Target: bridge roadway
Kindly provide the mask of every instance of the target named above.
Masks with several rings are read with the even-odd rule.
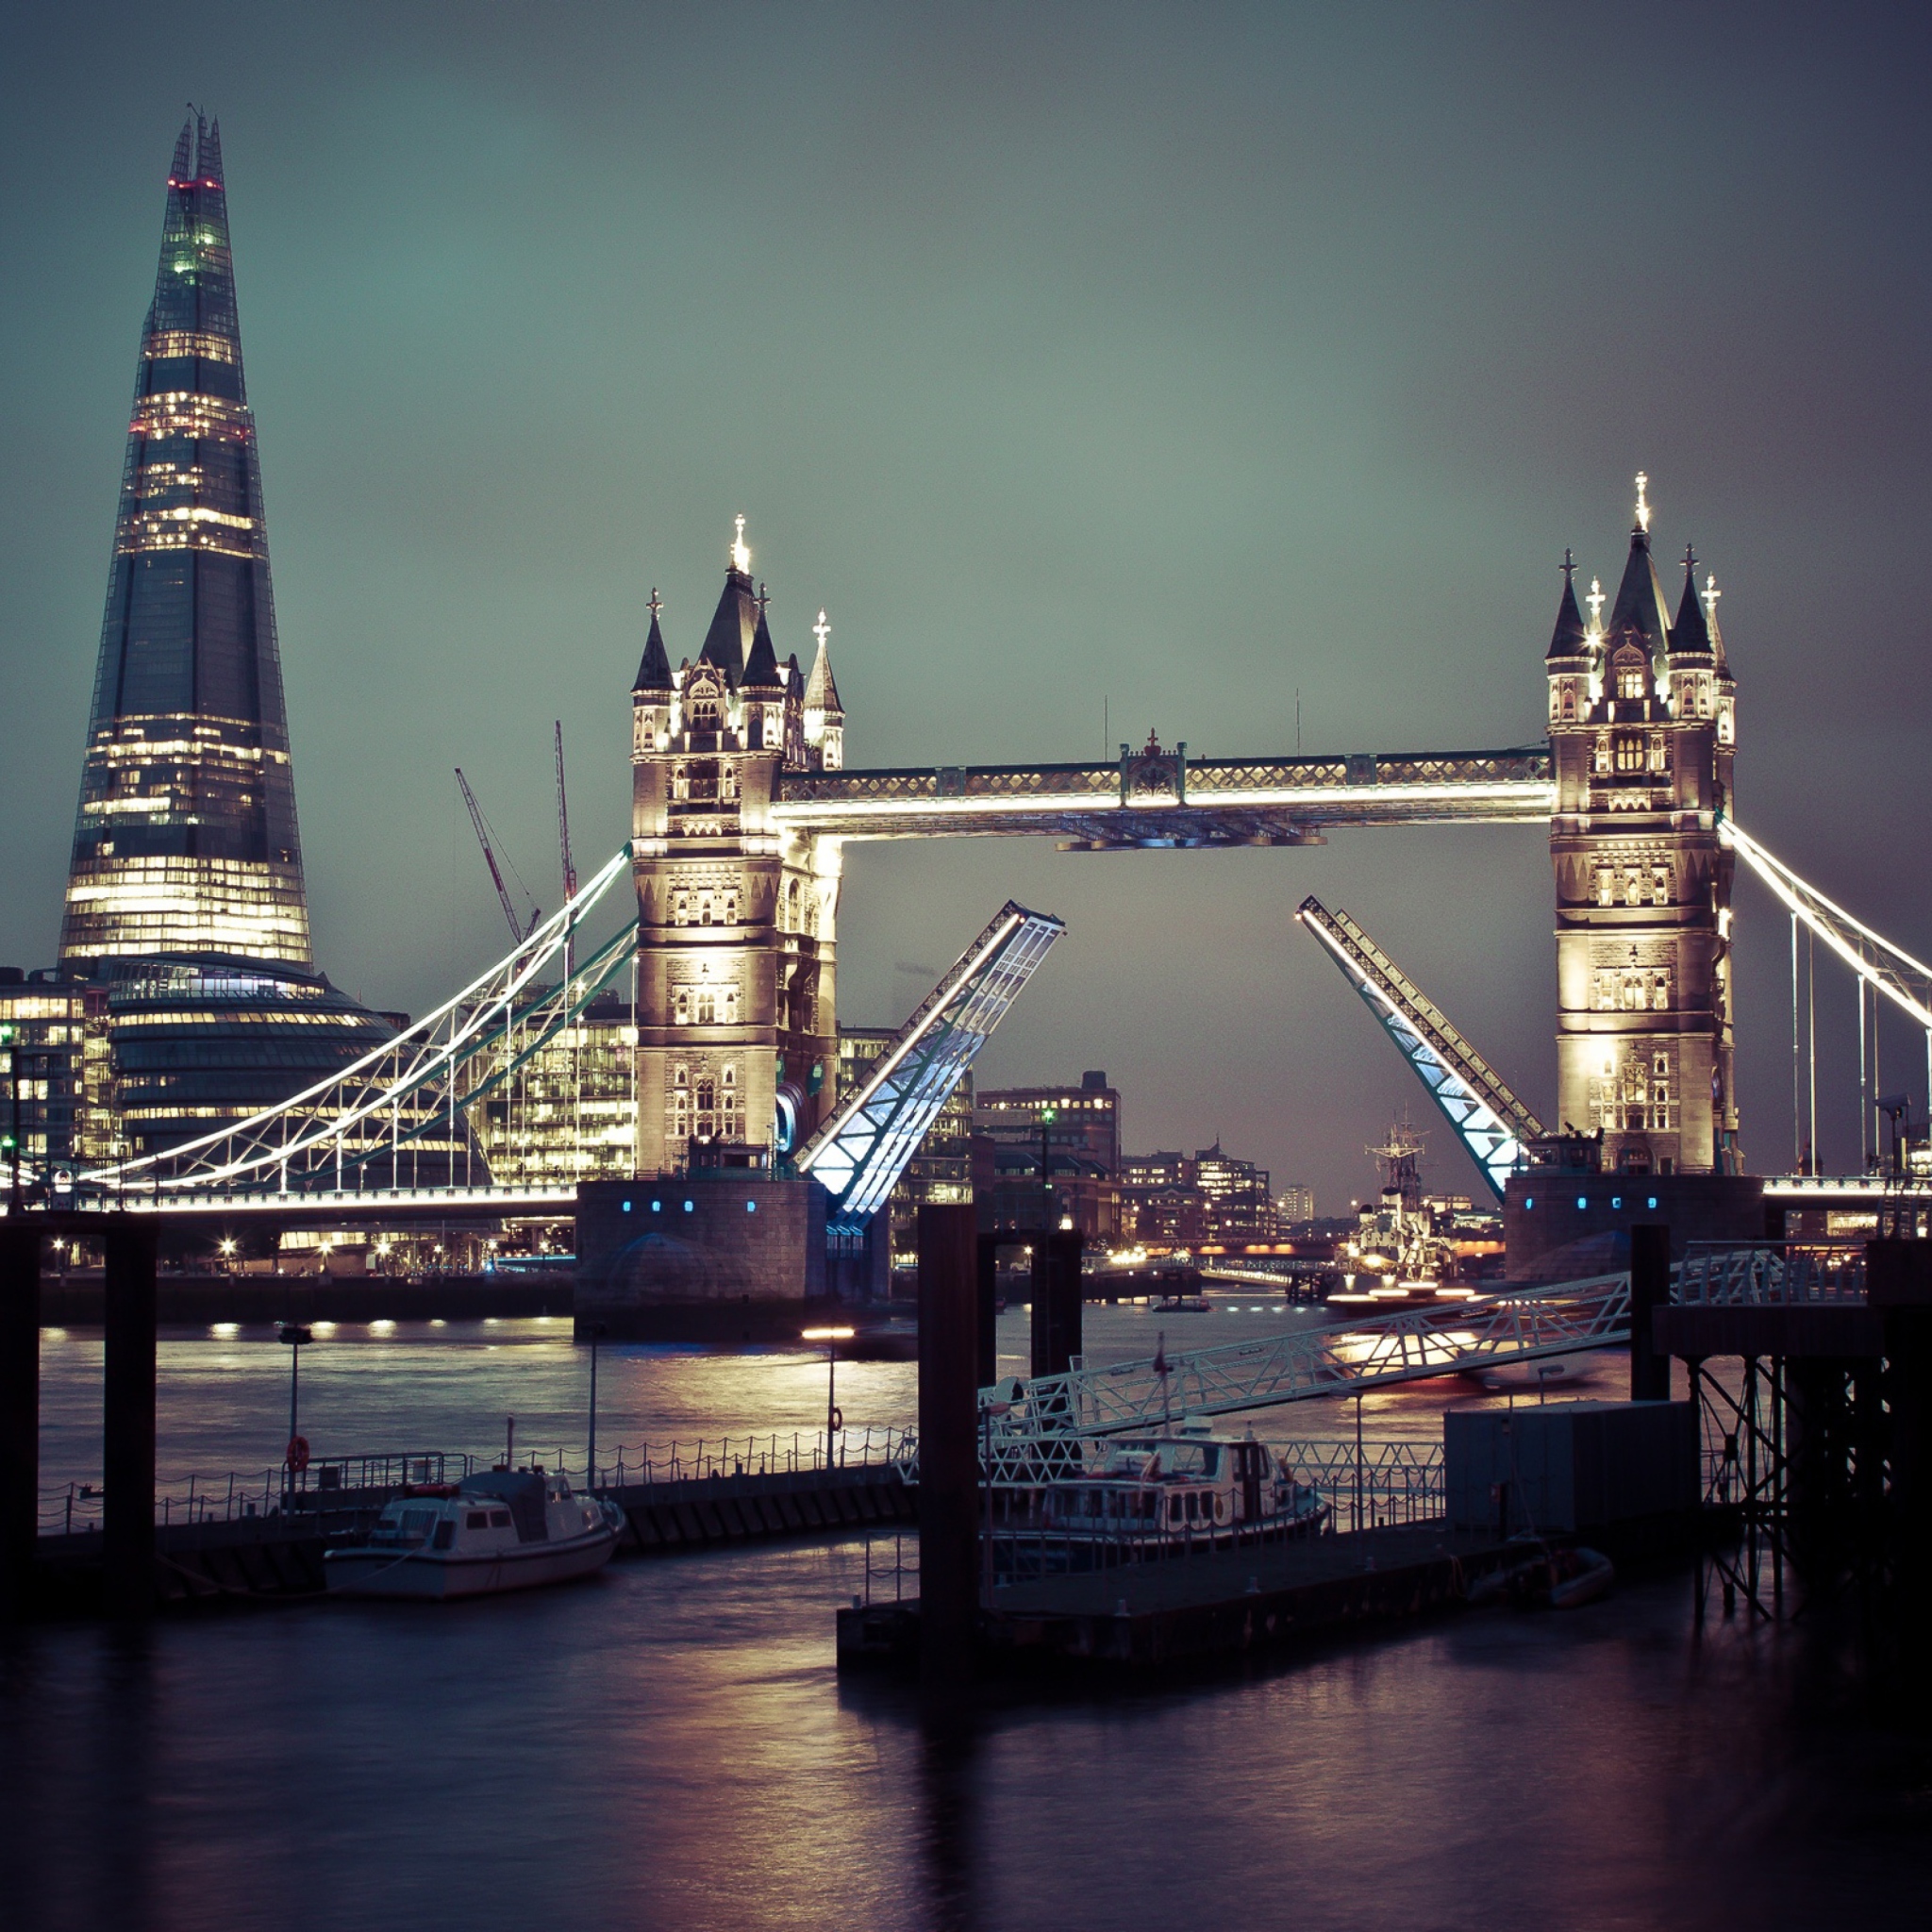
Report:
[[[1548,745],[1470,752],[1383,754],[1208,760],[1189,758],[1183,745],[1126,753],[1116,762],[785,773],[772,808],[774,822],[797,832],[856,840],[951,836],[1055,836],[1070,851],[1315,843],[1328,828],[1446,822],[1540,824],[1549,820],[1557,798]]]
[[[481,1222],[508,1218],[571,1219],[576,1210],[575,1184],[552,1183],[538,1185],[291,1191],[220,1188],[193,1191],[166,1187],[160,1191],[135,1187],[62,1196],[50,1205],[58,1212],[125,1210],[133,1214],[158,1214],[167,1220],[244,1220],[251,1225],[297,1227],[431,1225],[448,1221]],[[1793,1207],[1836,1208],[1855,1211],[1890,1202],[1932,1210],[1932,1186],[1902,1187],[1880,1176],[1776,1175],[1764,1178],[1764,1199]],[[0,1194],[0,1221],[8,1209]]]

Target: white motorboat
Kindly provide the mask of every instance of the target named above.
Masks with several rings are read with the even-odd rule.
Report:
[[[471,1474],[455,1485],[409,1485],[385,1505],[379,1522],[361,1542],[325,1551],[325,1574],[329,1591],[346,1594],[437,1600],[490,1594],[569,1580],[592,1574],[609,1560],[625,1525],[622,1512],[612,1502],[574,1493],[566,1478],[536,1467],[521,1471],[500,1469]]]

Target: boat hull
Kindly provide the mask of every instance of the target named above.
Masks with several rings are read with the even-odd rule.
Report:
[[[497,1594],[574,1580],[597,1573],[612,1557],[618,1539],[614,1528],[563,1541],[521,1544],[508,1549],[472,1554],[416,1549],[399,1555],[391,1549],[352,1548],[326,1551],[324,1558],[326,1585],[331,1594],[437,1601]]]

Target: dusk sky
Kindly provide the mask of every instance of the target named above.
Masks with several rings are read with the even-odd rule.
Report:
[[[1907,8],[26,8],[0,13],[12,125],[1,277],[0,668],[8,741],[0,764],[0,962],[54,959],[140,327],[153,284],[168,158],[190,100],[221,121],[250,399],[257,412],[316,957],[336,983],[374,1004],[423,1011],[508,944],[450,773],[462,764],[540,903],[558,903],[551,720],[564,722],[577,857],[587,872],[628,833],[628,691],[658,586],[672,659],[697,655],[741,511],[782,656],[826,608],[853,766],[1074,759],[1155,729],[1204,758],[1293,751],[1327,751],[1489,748],[1537,741],[1563,548],[1615,588],[1641,468],[1673,606],[1687,539],[1715,576],[1740,697],[1739,819],[1799,871],[1919,957],[1932,957],[1932,831],[1924,809],[1932,421],[1926,17]],[[1063,916],[1071,930],[978,1066],[982,1082],[1062,1078],[1103,1066],[1123,1090],[1130,1150],[1224,1143],[1340,1208],[1375,1184],[1366,1145],[1404,1108],[1430,1126],[1427,1180],[1467,1191],[1475,1174],[1292,909],[1309,891],[1357,916],[1541,1111],[1555,1100],[1553,887],[1540,830],[1349,831],[1319,850],[1074,857],[1022,840],[853,847],[840,924],[841,1018],[896,1023],[1007,896]],[[1740,878],[1739,1058],[1746,1158],[1759,1172],[1791,1161],[1789,928],[1763,889]],[[1857,1158],[1856,1032],[1842,977],[1820,977],[1820,1110],[1826,1165]],[[1926,1056],[1901,1023],[1885,1052],[1924,1107]]]

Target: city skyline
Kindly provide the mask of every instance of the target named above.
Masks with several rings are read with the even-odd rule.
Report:
[[[735,513],[745,512],[781,658],[828,608],[858,765],[1081,756],[1153,726],[1208,756],[1291,748],[1298,712],[1311,750],[1526,741],[1541,736],[1540,659],[1561,547],[1612,577],[1634,470],[1650,473],[1662,557],[1691,538],[1717,573],[1744,674],[1740,808],[1759,835],[1909,946],[1928,950],[1902,745],[1924,726],[1911,666],[1924,629],[1907,574],[1865,561],[1906,548],[1926,487],[1908,458],[1926,396],[1903,330],[1923,270],[1922,212],[1897,198],[1923,137],[1867,106],[1918,43],[1868,19],[1815,47],[1795,18],[1763,27],[1792,60],[1753,59],[1715,24],[1694,25],[1683,61],[1656,63],[1644,32],[1416,37],[1370,82],[1352,30],[1241,18],[1246,63],[1288,91],[1290,136],[1207,142],[1175,169],[1165,92],[1233,126],[1250,86],[1233,59],[1141,19],[1072,69],[1073,26],[1035,22],[1005,40],[954,23],[865,45],[851,15],[817,35],[772,23],[736,50],[774,106],[715,169],[686,103],[724,28],[596,15],[573,24],[554,66],[506,32],[469,55],[402,25],[371,35],[241,25],[222,54],[121,70],[83,101],[81,44],[51,25],[12,30],[38,71],[13,253],[75,266],[8,315],[37,377],[8,398],[40,458],[8,503],[22,541],[0,588],[6,675],[33,732],[8,777],[2,958],[50,962],[84,690],[131,275],[152,262],[152,157],[186,91],[222,109],[248,271],[252,383],[267,438],[317,934],[334,974],[373,1004],[418,1010],[502,947],[446,768],[464,762],[526,873],[546,864],[549,719],[563,714],[584,843],[624,836],[623,699],[654,582],[685,651],[696,641]],[[1029,843],[855,852],[847,881],[842,1017],[894,1024],[924,991],[909,970],[965,940],[956,906],[1014,895],[1069,919],[1066,946],[982,1070],[1002,1084],[1109,1065],[1131,1092],[1169,1097],[1154,1144],[1229,1143],[1344,1199],[1370,1183],[1365,1146],[1409,1096],[1409,1078],[1291,924],[1304,891],[1359,914],[1536,1105],[1554,1098],[1554,983],[1542,841],[1505,829],[1344,835],[1319,852],[1074,860]],[[1781,915],[1741,892],[1738,1007],[1744,1155],[1758,1169],[1790,1161]],[[1010,156],[951,109],[915,129],[891,105],[915,74],[996,112]],[[1567,87],[1643,102],[1625,141],[1572,142]],[[771,292],[746,300],[703,292],[721,233]],[[935,196],[982,242],[943,262],[919,241]],[[1640,259],[1670,301],[1570,297]],[[619,83],[650,68],[665,93],[640,132]],[[1452,123],[1463,138],[1440,181],[1412,166]],[[607,47],[610,79],[563,94],[589,45]],[[1856,1117],[1835,1098],[1826,1158],[1850,1161]],[[1430,1185],[1468,1184],[1439,1130]],[[307,63],[299,104],[275,73],[295,53]],[[1130,281],[1135,324],[1099,321]]]

